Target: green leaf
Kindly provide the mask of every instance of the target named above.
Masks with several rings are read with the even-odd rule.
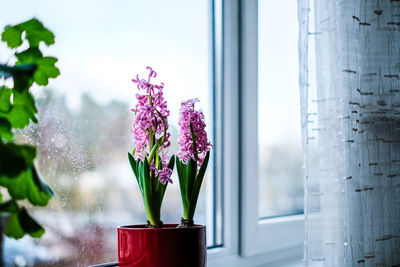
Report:
[[[2,64],[0,64],[0,78],[7,78],[12,77],[20,79],[22,75],[23,76],[27,76],[28,78],[32,76],[37,67],[36,64],[22,64],[15,66],[9,66]]]
[[[18,217],[20,225],[24,232],[28,233],[31,236],[35,238],[40,238],[45,232],[44,228],[36,222],[36,220],[31,217],[28,213],[25,208],[22,208],[18,215]]]
[[[0,78],[2,78],[6,79],[12,77],[12,73],[9,67],[5,65],[1,64],[0,65]]]
[[[54,43],[55,39],[54,34],[49,31],[38,19],[34,18],[25,22],[12,26],[7,26],[0,37],[11,49],[19,48],[23,45],[30,44],[26,50],[15,54],[17,61],[14,67],[0,63],[0,78],[6,79],[13,77],[13,90],[4,86],[0,86],[0,186],[5,187],[12,200],[2,203],[0,194],[0,212],[7,212],[13,214],[5,232],[9,237],[20,238],[27,234],[39,238],[44,234],[44,229],[28,213],[26,209],[18,206],[17,200],[27,200],[34,206],[45,206],[54,195],[50,187],[42,181],[33,163],[36,153],[36,148],[28,145],[17,145],[13,143],[4,143],[13,139],[13,129],[18,128],[22,129],[32,121],[37,122],[36,115],[37,111],[33,97],[29,92],[29,88],[34,82],[39,85],[47,85],[50,78],[55,78],[60,74],[59,69],[55,66],[57,59],[53,57],[44,57],[39,48],[42,42],[48,46]]]
[[[167,185],[168,187],[168,181],[166,184],[162,184],[158,182],[159,184],[159,188],[158,199],[160,208],[162,206],[162,202],[166,191]]]
[[[18,204],[13,200],[9,200],[5,202],[0,204],[0,212],[14,213],[17,213],[19,210]]]
[[[56,78],[60,73],[59,69],[54,65],[57,61],[57,59],[53,57],[45,57],[36,62],[38,64],[38,68],[36,72],[34,74],[34,80],[38,85],[42,85],[44,86],[48,84],[48,80],[51,78]]]
[[[16,64],[25,64],[32,63],[37,64],[37,70],[34,72],[33,79],[38,85],[47,85],[50,78],[56,78],[60,73],[59,69],[55,65],[57,59],[53,57],[45,57],[44,58],[38,47],[32,47],[20,53],[17,53],[16,56],[18,60]]]
[[[172,170],[173,171],[175,163],[175,157],[172,155],[168,164],[168,168]]]
[[[52,189],[45,183],[43,182],[38,173],[35,166],[33,164],[32,171],[32,175],[33,181],[36,186],[39,190],[40,191],[45,193],[49,196],[54,197],[54,193]]]
[[[11,122],[13,127],[16,128],[22,129],[29,124],[30,120],[32,119],[36,122],[38,121],[37,120],[29,110],[27,107],[23,106],[14,106],[7,116],[8,120]]]
[[[138,177],[137,163],[133,156],[128,152],[128,158],[132,169],[136,177]]]
[[[143,195],[143,190],[141,182],[138,171],[138,164],[131,154],[128,151],[128,156],[131,167],[133,171],[138,184],[141,192]]]
[[[152,225],[156,226],[160,226],[160,217],[159,219],[160,211],[159,200],[157,199],[158,195],[154,194],[153,193],[152,183],[151,179],[149,166],[147,156],[143,162],[139,161],[139,165],[140,175],[142,180],[143,186],[143,198],[146,211],[148,219]]]
[[[35,107],[35,102],[33,96],[28,92],[21,93],[17,92],[14,92],[13,95],[13,106],[25,106],[27,109],[31,114],[31,119],[34,120],[34,114],[36,114],[38,112],[36,106]]]
[[[190,205],[193,210],[193,215],[194,213],[197,202],[201,186],[207,167],[209,159],[210,153],[210,151],[208,151],[201,166],[196,178],[192,195],[191,194]]]
[[[10,178],[5,176],[0,176],[0,185],[6,187],[11,197],[17,200],[28,199],[31,204],[37,206],[46,206],[53,195],[53,193],[50,188],[41,181],[33,167],[26,171],[22,172],[19,176],[14,178]]]
[[[44,57],[43,56],[42,52],[39,49],[38,47],[31,47],[21,52],[15,54],[16,58],[18,59],[17,64],[26,63],[34,63]]]
[[[0,137],[5,138],[7,140],[12,140],[13,138],[13,134],[11,130],[11,125],[9,121],[7,119],[0,117]]]
[[[158,155],[158,153],[156,153],[156,160],[157,158],[156,163],[157,169],[162,170],[163,168],[163,166],[161,156]]]
[[[7,43],[8,47],[12,48],[16,48],[20,46],[22,43],[22,30],[14,26],[6,26],[1,36],[1,40]]]
[[[32,218],[28,213],[25,208],[19,208],[16,203],[13,204],[9,203],[9,207],[13,208],[12,214],[10,219],[5,230],[5,234],[9,237],[13,238],[18,239],[22,238],[25,234],[29,234],[31,236],[35,238],[39,238],[43,235],[45,231],[43,227],[38,224],[35,219]]]
[[[143,190],[146,198],[151,199],[152,199],[152,188],[150,175],[148,162],[146,157],[145,160],[143,162],[142,172],[141,173],[143,185]]]
[[[55,41],[55,37],[53,33],[49,30],[43,26],[41,22],[35,18],[27,21],[13,26],[7,26],[4,31],[2,35],[2,40],[7,43],[10,48],[16,48],[20,46],[23,42],[22,37],[22,33],[25,32],[25,38],[29,43],[30,47],[38,47],[42,41],[48,46],[52,45]]]
[[[184,209],[185,210],[188,204],[187,197],[187,191],[186,180],[184,176],[185,167],[181,161],[179,160],[178,156],[176,156],[176,160],[177,170],[179,182],[180,189],[182,201]]]
[[[31,167],[33,165],[33,161],[36,155],[36,148],[32,146],[26,145],[16,145],[12,143],[4,144],[0,144],[0,159],[1,157],[0,166],[0,177],[5,176],[11,177],[15,177],[19,175],[24,171]]]
[[[0,86],[0,112],[9,112],[9,111],[11,108],[11,104],[10,100],[11,100],[12,91],[11,89],[4,86]]]
[[[42,41],[48,46],[52,45],[55,41],[55,37],[53,33],[49,30],[43,26],[43,25],[40,21],[35,18],[33,18],[30,20],[15,26],[19,29],[26,32],[26,36],[25,37],[28,41],[31,47],[38,47],[41,41]]]
[[[18,213],[16,213],[12,215],[8,223],[7,222],[7,226],[5,229],[5,233],[7,236],[11,238],[18,239],[22,238],[25,234],[25,233],[20,224],[18,216]]]
[[[13,105],[10,112],[5,116],[10,122],[13,128],[18,128],[22,129],[29,124],[30,120],[37,124],[37,120],[35,116],[37,111],[33,97],[30,93],[26,91],[22,93],[15,91],[13,93],[14,98]]]
[[[197,168],[197,162],[191,158],[190,158],[187,164],[186,165],[185,172],[185,176],[187,188],[187,192],[188,202],[190,202],[190,199],[193,193],[193,188],[196,176]]]

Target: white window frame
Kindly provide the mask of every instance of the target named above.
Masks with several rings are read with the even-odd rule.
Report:
[[[257,99],[258,89],[258,41],[258,0],[214,0],[222,2],[222,19],[216,11],[214,18],[214,25],[222,25],[222,39],[214,37],[216,44],[214,48],[214,78],[216,132],[216,168],[222,168],[216,172],[216,180],[221,180],[222,192],[223,242],[221,247],[208,249],[208,267],[234,266],[299,266],[303,253],[304,231],[304,215],[286,216],[268,219],[259,219],[258,212],[259,199],[258,158],[258,133],[257,129],[258,103]],[[215,21],[221,19],[221,24]],[[216,4],[211,0],[212,5]]]

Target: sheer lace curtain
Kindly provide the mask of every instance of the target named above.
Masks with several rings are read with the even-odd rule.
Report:
[[[306,237],[305,246],[305,262],[307,266],[400,266],[400,0],[298,0],[300,31],[299,45],[300,59],[300,82],[302,113],[303,141],[307,172],[305,179]]]

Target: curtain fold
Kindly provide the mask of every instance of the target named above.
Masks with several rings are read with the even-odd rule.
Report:
[[[305,215],[306,219],[305,262],[307,266],[400,266],[400,0],[395,0],[298,0],[299,26],[300,85],[304,152],[306,169],[305,186]]]

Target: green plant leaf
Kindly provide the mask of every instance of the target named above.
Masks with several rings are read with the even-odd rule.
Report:
[[[128,152],[128,158],[135,177],[139,186],[140,190],[143,196],[143,190],[140,177],[139,178],[138,168],[138,164],[132,155]]]
[[[184,209],[186,208],[188,204],[187,197],[187,189],[185,176],[185,167],[178,157],[177,155],[176,157],[176,163],[178,176],[180,189],[182,201]]]
[[[26,50],[15,54],[17,61],[14,67],[0,63],[0,78],[13,78],[13,89],[0,85],[0,186],[5,187],[11,200],[1,203],[2,196],[0,194],[0,212],[7,212],[12,215],[5,231],[9,237],[20,238],[28,233],[33,237],[38,238],[43,235],[44,229],[28,213],[26,209],[18,206],[17,200],[27,200],[35,206],[45,206],[54,195],[50,187],[42,181],[33,163],[36,153],[36,147],[25,145],[17,145],[11,142],[13,138],[13,129],[18,128],[22,129],[32,121],[37,122],[36,115],[37,111],[33,97],[28,90],[34,82],[39,85],[47,85],[50,78],[55,78],[60,74],[59,69],[55,66],[57,59],[53,57],[44,57],[39,48],[42,43],[48,46],[54,43],[55,39],[54,34],[49,31],[38,19],[34,18],[25,22],[12,26],[7,26],[0,38],[11,48],[21,48],[21,45],[30,44]]]
[[[39,238],[43,235],[45,231],[43,227],[39,224],[30,216],[24,207],[22,208],[18,208],[18,212],[13,212],[5,230],[5,234],[9,237],[13,238],[18,239],[22,238],[25,234],[29,234],[31,236],[35,238]]]
[[[7,43],[7,46],[11,48],[15,48],[19,47],[22,43],[22,30],[14,26],[6,26],[1,36],[1,40]]]
[[[7,222],[7,226],[5,229],[5,233],[8,237],[16,239],[18,239],[22,238],[25,234],[25,233],[20,224],[18,216],[18,213],[14,213],[11,217],[8,223]]]
[[[0,176],[0,185],[1,185],[7,188],[9,193],[12,198],[17,200],[28,199],[31,204],[37,206],[46,206],[53,195],[53,193],[49,187],[42,182],[33,168],[31,168],[26,171],[22,172],[19,176],[14,178],[10,178],[5,176]]]
[[[18,145],[11,143],[6,144],[0,144],[0,159],[1,157],[0,166],[0,177],[5,176],[9,178],[16,177],[29,168],[33,165],[33,161],[36,155],[36,148],[32,146],[28,145]]]
[[[1,64],[0,65],[0,78],[2,78],[6,79],[12,77],[12,73],[10,69],[11,68],[5,65]]]
[[[0,212],[6,212],[11,214],[13,213],[17,213],[19,210],[18,204],[13,200],[9,200],[5,202],[0,204]]]
[[[10,111],[11,107],[12,106],[10,101],[11,101],[12,90],[11,89],[4,86],[0,86],[0,112],[5,112],[5,113]]]
[[[16,27],[21,30],[26,32],[26,36],[25,37],[28,41],[30,46],[33,47],[38,47],[41,41],[42,43],[42,41],[48,46],[53,45],[55,41],[55,37],[54,35],[51,31],[44,27],[42,23],[38,20],[35,17],[30,20],[15,26]]]
[[[190,199],[193,193],[193,188],[195,181],[197,169],[197,162],[191,158],[190,158],[187,164],[186,163],[185,174],[187,189],[187,194],[188,200],[187,198],[188,203],[190,203]]]
[[[166,184],[162,184],[157,181],[159,184],[158,191],[159,189],[158,196],[159,205],[160,207],[162,206],[162,202],[166,191],[167,185],[168,187],[168,181]]]
[[[43,181],[40,177],[37,171],[35,166],[33,164],[32,171],[32,175],[33,181],[36,186],[39,190],[40,191],[45,193],[49,196],[54,197],[54,193],[52,189],[45,183]]]
[[[18,216],[19,222],[23,231],[27,233],[31,236],[35,238],[40,238],[45,232],[44,228],[36,222],[36,220],[31,217],[28,213],[25,208],[22,208],[19,213]]]
[[[45,86],[48,84],[48,80],[51,78],[56,78],[60,73],[59,69],[54,65],[57,61],[57,59],[53,57],[44,57],[37,62],[38,68],[34,74],[34,80],[38,85],[42,85]]]
[[[30,123],[31,119],[34,123],[38,123],[36,118],[35,115],[37,111],[34,100],[31,94],[27,91],[22,93],[15,91],[13,92],[14,102],[10,112],[6,116],[10,122],[13,128],[18,128],[22,129]]]
[[[18,61],[17,60],[17,64],[35,63],[37,61],[44,57],[43,56],[42,52],[40,51],[38,47],[31,47],[21,52],[15,54],[16,57]]]
[[[199,194],[201,186],[207,167],[209,159],[210,153],[210,151],[208,151],[201,166],[196,178],[194,186],[192,196],[191,194],[190,205],[191,209],[193,209],[193,216],[195,210]]]
[[[143,162],[142,171],[141,173],[143,185],[143,189],[144,193],[148,199],[152,199],[152,185],[149,170],[149,166],[147,160],[147,158],[145,158],[145,160]]]
[[[9,121],[7,119],[0,117],[0,137],[5,138],[7,140],[12,140],[13,138],[13,134],[11,130],[11,125]]]
[[[173,171],[175,163],[175,158],[173,154],[170,159],[168,164],[168,168],[172,170]]]
[[[161,156],[157,155],[159,154],[157,152],[156,158],[157,160],[155,165],[157,166],[157,169],[162,170],[163,168],[163,166]]]
[[[42,41],[48,46],[52,45],[55,41],[55,37],[53,33],[49,30],[43,26],[41,22],[35,18],[32,19],[17,25],[11,26],[7,26],[2,34],[2,40],[7,43],[10,48],[16,48],[20,46],[23,42],[22,37],[22,33],[25,32],[25,38],[29,43],[30,47],[38,47]]]
[[[44,58],[38,47],[32,47],[20,53],[17,53],[16,56],[18,60],[16,64],[27,64],[32,63],[37,65],[37,68],[33,76],[33,80],[39,85],[47,85],[50,78],[56,78],[60,73],[59,69],[55,65],[57,59],[53,57],[45,57]]]
[[[2,64],[0,64],[0,78],[6,78],[13,77],[17,79],[17,80],[21,78],[21,76],[27,76],[28,78],[32,76],[37,67],[36,64],[20,64],[16,66],[9,66]]]

